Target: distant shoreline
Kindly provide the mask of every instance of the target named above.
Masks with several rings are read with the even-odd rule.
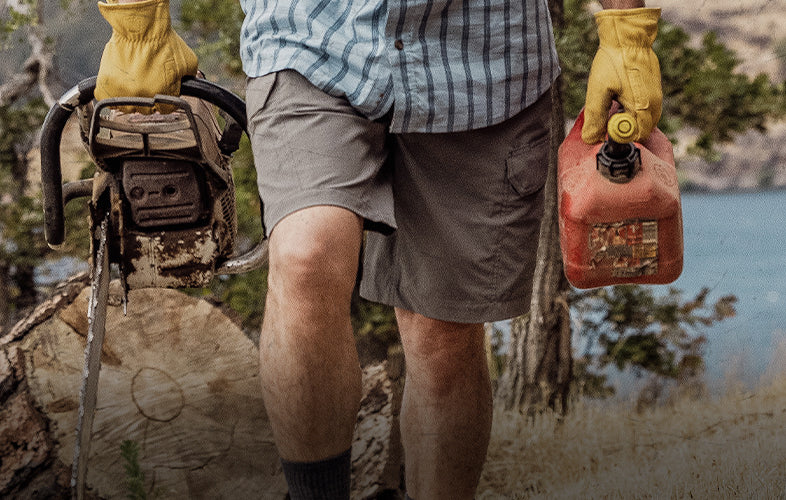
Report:
[[[708,186],[690,183],[680,184],[680,190],[681,194],[748,194],[776,192],[786,191],[786,185],[777,185],[762,187],[740,187],[736,186],[720,188],[715,188]]]

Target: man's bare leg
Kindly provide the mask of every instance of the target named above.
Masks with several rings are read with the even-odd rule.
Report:
[[[269,280],[265,313],[260,340],[260,371],[264,399],[279,454],[283,459],[294,462],[313,462],[338,455],[350,448],[361,394],[360,370],[350,322],[350,300],[355,280],[362,234],[362,220],[352,212],[338,207],[320,206],[299,210],[280,221],[271,234]]]
[[[492,395],[484,347],[483,328],[482,324],[461,324],[436,320],[408,311],[397,309],[396,313],[406,358],[406,380],[401,416],[402,441],[404,446],[407,494],[416,500],[427,499],[470,499],[474,496],[486,456],[492,419]]]

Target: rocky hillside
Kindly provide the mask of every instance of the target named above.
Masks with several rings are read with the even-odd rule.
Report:
[[[786,45],[786,2],[779,0],[701,0],[687,2],[683,0],[649,0],[648,5],[662,7],[664,18],[684,28],[698,40],[706,31],[714,31],[727,46],[735,51],[741,61],[738,69],[752,76],[762,73],[767,73],[774,82],[786,80],[786,61],[782,58]],[[689,132],[677,146],[678,160],[686,187],[708,190],[779,188],[786,188],[786,121],[769,124],[767,133],[748,132],[737,137],[734,143],[722,146],[720,160],[712,163],[690,157],[684,153],[684,146],[690,143]],[[782,55],[778,58],[778,46]]]

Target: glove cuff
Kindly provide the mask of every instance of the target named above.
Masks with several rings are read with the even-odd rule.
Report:
[[[612,47],[639,47],[650,48],[656,37],[661,8],[635,8],[633,9],[605,9],[596,13],[595,17],[601,46]]]
[[[170,6],[169,0],[144,0],[144,1],[120,4],[114,3],[99,2],[98,6],[101,13],[113,29],[113,35],[133,41],[144,41],[148,42],[166,37],[171,29]]]

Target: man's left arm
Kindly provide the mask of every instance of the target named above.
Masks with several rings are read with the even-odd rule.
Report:
[[[643,0],[604,0],[600,2],[604,9],[595,15],[600,42],[598,51],[593,61],[588,81],[585,109],[585,122],[582,132],[582,138],[588,145],[604,140],[609,110],[613,100],[617,100],[635,119],[636,130],[631,139],[638,141],[646,139],[660,118],[662,102],[661,75],[658,60],[651,47],[656,37],[660,8],[646,8]]]

